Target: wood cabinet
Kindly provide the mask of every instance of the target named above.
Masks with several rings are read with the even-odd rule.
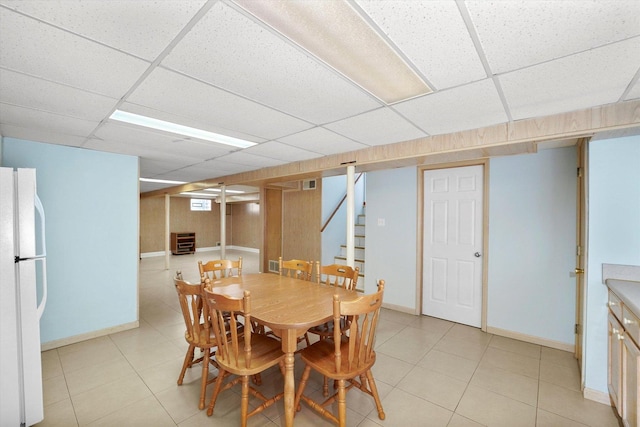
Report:
[[[196,238],[195,233],[191,232],[178,232],[176,233],[171,233],[170,238],[171,242],[171,252],[175,255],[187,254],[191,254],[195,252],[196,248]]]
[[[630,309],[618,295],[609,289],[609,304],[608,327],[609,331],[608,344],[608,386],[611,399],[623,421],[624,427],[640,427],[640,422],[638,409],[640,394],[638,390],[640,383],[640,320]]]

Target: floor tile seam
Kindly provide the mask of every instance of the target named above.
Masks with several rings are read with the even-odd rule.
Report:
[[[490,348],[502,351],[516,355],[534,360],[536,360],[540,361],[542,357],[533,357],[519,352],[504,348],[493,346],[489,346]]]
[[[125,409],[136,405],[143,400],[152,397],[154,398],[173,422],[176,426],[177,424],[154,394],[152,392],[151,396],[146,396],[134,401],[127,404],[111,412],[93,420],[86,424],[82,424],[78,423],[79,427],[92,424],[97,422]]]
[[[465,387],[465,388],[460,397],[453,412],[456,413],[459,407],[460,403],[463,399],[465,395],[468,391],[471,384],[471,381],[476,373],[480,365],[480,363],[484,357],[488,348],[488,344],[485,348],[483,353],[479,360],[478,360],[476,365]],[[479,421],[476,421],[472,419],[472,421],[477,422]]]
[[[65,373],[65,382],[67,386],[67,390],[69,395],[73,403],[73,398],[78,396],[84,394],[101,387],[112,384],[125,378],[129,377],[129,375],[125,375],[112,379],[108,381],[95,386],[78,393],[72,395],[68,385],[67,379]],[[118,350],[122,356],[124,361],[128,364],[135,373],[135,374],[149,390],[151,394],[154,394],[142,377],[140,377],[138,370],[135,368],[118,347]],[[93,368],[99,368],[109,363],[114,363],[112,362],[105,362],[100,364],[90,366]],[[69,372],[69,374],[79,371],[77,370]],[[111,337],[109,334],[108,336],[110,339]]]

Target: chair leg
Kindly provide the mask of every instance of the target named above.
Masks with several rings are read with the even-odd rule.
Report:
[[[329,393],[328,388],[328,377],[324,376],[323,379],[323,395],[324,397],[328,397]]]
[[[247,423],[248,406],[249,396],[249,376],[242,376],[242,383],[241,406],[241,427],[246,427]]]
[[[379,417],[379,419],[384,420],[386,415],[385,415],[379,396],[376,384],[372,374],[371,370],[366,371],[366,376],[368,380],[370,390],[375,402]]]
[[[300,411],[301,409],[300,403],[301,397],[305,388],[310,374],[311,368],[309,365],[306,365],[299,383],[298,390],[297,390],[294,402],[294,407],[296,411]]]
[[[199,409],[204,409],[205,405],[206,388],[208,381],[209,366],[210,350],[209,348],[205,348],[202,363],[202,368],[201,389],[200,396]]]
[[[220,368],[218,374],[216,381],[215,387],[207,410],[207,415],[210,416],[213,414],[214,408],[217,398],[219,394],[222,389],[222,387],[226,372]]]
[[[338,411],[339,427],[346,427],[346,399],[345,380],[341,378],[338,382],[338,396],[337,400],[338,406]]]
[[[191,364],[194,358],[195,345],[191,344],[190,344],[184,359],[183,366],[177,382],[178,385],[182,385],[186,370]]]

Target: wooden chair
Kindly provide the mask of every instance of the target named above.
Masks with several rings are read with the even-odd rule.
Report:
[[[307,281],[311,281],[313,272],[314,263],[311,261],[307,261],[296,259],[285,261],[279,256],[279,274],[282,276],[291,277]],[[298,343],[304,340],[309,347],[310,343],[308,333],[305,333],[304,335],[298,338]]]
[[[313,268],[314,264],[312,261],[307,261],[295,259],[285,261],[279,256],[279,273],[281,276],[292,277],[297,278],[302,280],[311,281],[313,272]]]
[[[333,264],[325,266],[319,267],[317,277],[319,283],[329,286],[341,287],[350,290],[355,290],[359,275],[359,267],[354,268],[344,265]],[[320,339],[333,338],[333,322],[326,322],[328,323],[311,328],[308,332],[319,335]],[[343,331],[348,328],[348,324],[345,323],[347,319],[343,317],[343,321],[341,328]]]
[[[343,301],[335,294],[333,302],[334,324],[334,340],[321,340],[300,351],[301,358],[306,365],[297,391],[294,406],[300,411],[300,400],[305,401],[312,408],[341,427],[346,426],[346,392],[354,386],[373,397],[380,419],[384,420],[385,416],[371,370],[376,360],[376,354],[374,350],[376,330],[383,298],[384,280],[379,280],[377,293],[362,296],[352,301]],[[338,391],[323,402],[319,404],[303,394],[312,368],[324,376],[338,381]],[[342,336],[341,321],[342,316],[352,316],[353,320],[350,324],[346,335]],[[325,408],[337,399],[338,405],[338,417]]]
[[[318,282],[325,285],[344,288],[350,290],[355,290],[359,276],[359,267],[353,268],[349,266],[336,264],[320,266],[318,262],[317,277]],[[333,321],[308,329],[308,333],[318,335],[320,339],[329,339],[333,338]],[[349,317],[342,317],[341,330],[343,334],[349,328]],[[323,390],[323,394],[326,398],[329,394],[327,377],[324,377]],[[337,387],[337,382],[334,382],[334,387]]]
[[[215,260],[204,263],[202,261],[198,261],[198,265],[201,278],[201,284],[204,284],[205,279],[213,280],[225,277],[239,276],[242,275],[242,257],[239,257],[238,261],[226,260]]]
[[[200,395],[199,408],[203,409],[205,405],[205,396],[207,384],[214,381],[208,381],[209,365],[211,362],[217,369],[217,364],[211,357],[216,354],[212,349],[217,346],[209,321],[208,310],[203,301],[202,294],[202,286],[199,284],[192,284],[182,279],[182,275],[179,270],[174,279],[174,283],[177,293],[186,328],[185,335],[185,339],[189,345],[177,383],[178,385],[182,385],[187,368],[191,368],[195,364],[202,362],[201,390]],[[202,357],[195,357],[195,348],[201,349]]]
[[[251,301],[249,291],[245,291],[241,297],[224,295],[204,289],[205,299],[211,316],[217,347],[216,357],[219,371],[214,391],[207,410],[207,415],[212,415],[216,401],[221,391],[227,390],[239,382],[242,382],[241,397],[241,426],[246,426],[248,418],[260,412],[284,397],[284,391],[268,399],[249,384],[249,377],[254,376],[277,364],[284,376],[284,354],[281,350],[281,342],[262,334],[253,334],[250,328],[245,328],[243,333],[239,333],[237,322],[239,317],[244,317],[246,325],[251,322]],[[249,392],[264,402],[249,413],[248,408]],[[231,375],[237,375],[238,377],[224,384],[225,378]]]

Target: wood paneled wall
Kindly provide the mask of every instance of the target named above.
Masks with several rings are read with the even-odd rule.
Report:
[[[321,179],[316,180],[317,186],[315,190],[283,191],[283,206],[282,255],[284,259],[299,259],[317,261],[321,256],[321,206],[322,198]]]
[[[231,209],[232,213],[231,218],[231,240],[233,245],[248,248],[260,248],[260,234],[261,230],[260,223],[260,205],[257,203],[236,203],[231,205],[227,206],[227,210]]]
[[[170,232],[196,232],[196,248],[215,247],[220,240],[220,215],[219,204],[213,203],[211,212],[190,211],[190,198],[172,197],[170,201]],[[236,203],[227,205],[226,231],[227,239],[226,244],[256,249],[260,248],[260,205],[256,203]],[[165,213],[164,198],[141,198],[140,203],[140,229],[141,253],[156,252],[164,251],[164,229]]]
[[[263,219],[263,231],[262,265],[261,272],[269,272],[268,264],[269,260],[277,260],[282,253],[282,190],[278,189],[271,189],[267,188],[262,190],[261,194],[262,204],[262,210],[261,215]]]

